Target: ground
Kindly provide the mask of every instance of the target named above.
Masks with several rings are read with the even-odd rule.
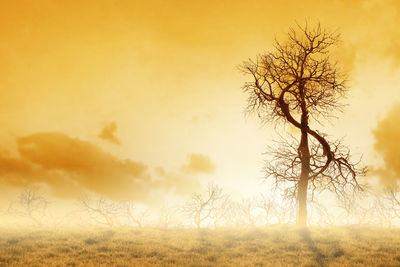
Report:
[[[400,229],[360,227],[338,227],[301,229],[291,226],[271,226],[267,227],[242,229],[173,229],[167,230],[140,228],[75,228],[51,229],[36,228],[13,230],[2,228],[0,232],[0,266],[400,266]]]

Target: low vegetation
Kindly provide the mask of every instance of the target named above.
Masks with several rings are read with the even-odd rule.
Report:
[[[363,227],[358,226],[312,228],[307,229],[281,225],[275,226],[248,228],[188,229],[168,229],[136,228],[132,227],[66,228],[61,229],[29,228],[14,230],[4,228],[0,230],[0,266],[400,266],[400,229]]]

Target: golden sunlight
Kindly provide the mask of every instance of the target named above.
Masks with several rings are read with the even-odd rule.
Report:
[[[0,266],[345,266],[399,266],[400,180],[400,2],[393,0],[275,1],[184,1],[178,0],[116,1],[53,1],[3,0],[0,12],[0,186]]]

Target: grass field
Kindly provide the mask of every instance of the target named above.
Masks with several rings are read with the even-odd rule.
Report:
[[[271,226],[262,228],[240,229],[174,229],[170,230],[127,228],[89,228],[71,229],[30,229],[20,230],[0,229],[0,266],[7,266],[400,266],[400,229],[386,229],[359,227],[342,227],[301,229],[289,226]]]

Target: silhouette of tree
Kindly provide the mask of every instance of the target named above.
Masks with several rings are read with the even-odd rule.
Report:
[[[307,225],[307,195],[309,186],[313,191],[317,188],[329,189],[340,195],[344,193],[349,186],[352,190],[362,189],[357,180],[358,176],[365,174],[366,168],[358,167],[359,161],[352,162],[348,147],[344,146],[340,140],[330,141],[325,134],[311,128],[310,124],[322,126],[323,121],[331,119],[337,111],[342,111],[343,105],[340,100],[345,96],[348,90],[344,76],[329,56],[330,48],[338,43],[340,35],[322,28],[319,23],[312,28],[306,22],[304,26],[297,24],[295,28],[290,28],[287,41],[283,43],[275,40],[273,52],[258,55],[255,60],[249,60],[240,65],[240,70],[251,77],[251,81],[245,83],[243,89],[248,95],[247,111],[258,115],[263,123],[272,123],[276,126],[288,124],[300,131],[300,140],[284,140],[280,145],[278,150],[269,151],[273,160],[266,166],[266,174],[275,178],[277,184],[290,182],[295,185],[289,193],[297,197],[297,225]]]
[[[229,195],[224,195],[224,197],[219,201],[215,203],[214,207],[214,211],[210,214],[210,218],[211,224],[214,228],[220,227],[221,226],[232,227],[236,226],[238,214],[238,210],[237,203],[233,201]]]
[[[263,194],[261,194],[261,195],[257,202],[258,207],[262,210],[263,218],[264,216],[264,221],[266,225],[270,224],[271,222],[272,217],[276,214],[274,214],[276,211],[276,204],[273,199],[273,198]]]
[[[223,193],[222,188],[217,185],[210,183],[207,188],[205,195],[200,194],[198,193],[193,195],[191,200],[183,207],[183,212],[187,214],[192,219],[195,224],[197,228],[200,228],[202,223],[203,222],[211,218],[213,213],[217,211],[218,202],[223,201],[227,196]]]
[[[126,201],[121,203],[122,217],[127,220],[128,225],[135,225],[138,227],[143,227],[148,221],[148,219],[150,215],[150,210],[148,209],[140,210],[133,201]]]
[[[240,217],[239,216],[241,226],[249,226],[254,227],[256,224],[256,215],[255,211],[257,207],[257,202],[256,198],[247,198],[249,199],[244,199],[240,202],[238,204],[238,209]]]
[[[394,218],[396,218],[400,219],[400,187],[396,185],[394,185],[387,187],[385,190],[386,194],[386,198],[389,202],[389,209],[390,207],[391,212],[394,216]]]
[[[46,211],[50,203],[45,196],[43,192],[40,192],[39,188],[34,186],[25,186],[22,191],[18,196],[16,200],[10,202],[7,212],[9,214],[18,216],[26,218],[32,221],[38,226],[42,226],[44,222],[46,215]]]
[[[156,226],[157,227],[161,229],[181,228],[184,227],[185,223],[183,219],[182,218],[180,207],[174,206],[164,205],[161,209],[159,213],[159,215],[157,219]]]
[[[99,197],[93,200],[87,195],[83,195],[79,200],[78,204],[81,206],[83,212],[87,213],[91,220],[101,225],[109,226],[111,227],[118,224],[118,218],[121,214],[121,203],[119,203],[105,199],[104,197]]]

